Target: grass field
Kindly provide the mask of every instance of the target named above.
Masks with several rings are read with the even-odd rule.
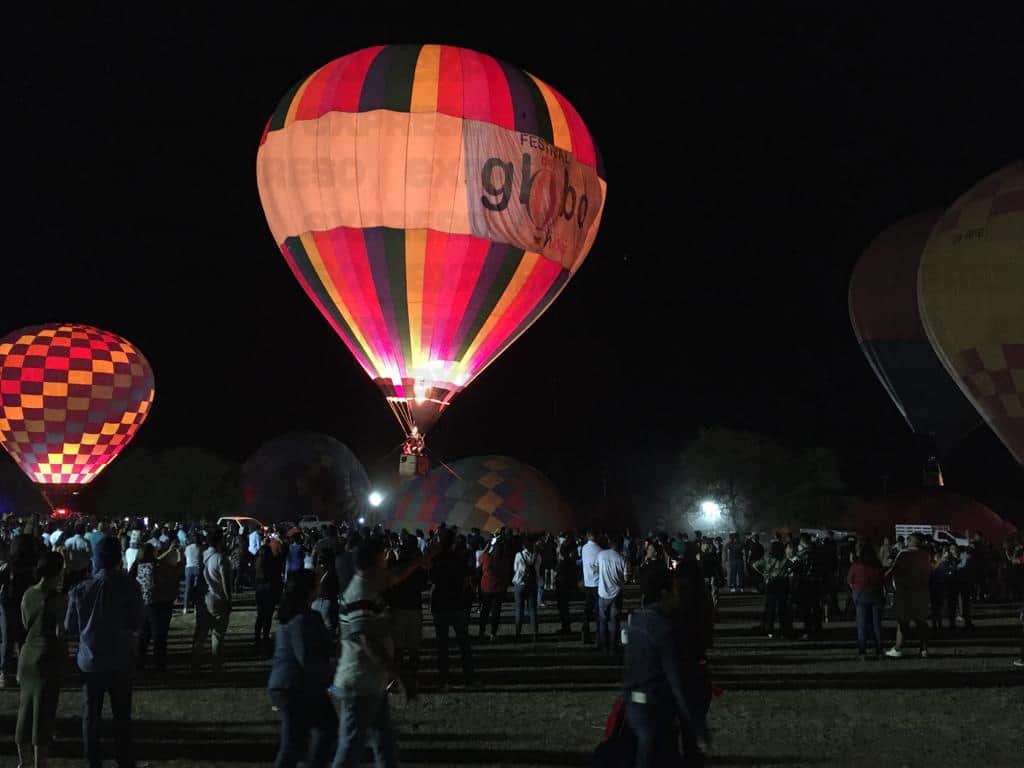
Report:
[[[1021,629],[1011,606],[980,606],[974,632],[950,631],[933,643],[932,658],[859,662],[850,623],[831,624],[818,642],[769,640],[756,634],[760,603],[757,597],[724,595],[712,661],[715,682],[727,691],[712,705],[710,766],[855,765],[882,768],[905,766],[1024,766],[1024,672],[1009,664],[1019,651]],[[601,736],[605,719],[621,684],[621,663],[582,647],[579,641],[554,637],[554,611],[548,609],[540,643],[474,645],[475,658],[482,684],[478,689],[437,693],[429,612],[421,700],[409,706],[394,705],[403,766],[584,766]],[[250,634],[254,616],[251,600],[243,599],[232,616],[226,670],[219,678],[206,673],[194,680],[187,671],[192,619],[177,615],[172,624],[169,673],[141,675],[135,687],[134,722],[138,758],[161,768],[270,765],[276,750],[277,724],[265,692],[269,662],[251,649]],[[52,768],[80,767],[80,690],[70,683],[62,694]],[[0,767],[17,765],[12,739],[18,699],[17,689],[0,690]],[[505,632],[512,616],[505,606]],[[452,664],[458,684],[458,659]]]

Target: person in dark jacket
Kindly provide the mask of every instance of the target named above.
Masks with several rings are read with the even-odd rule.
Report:
[[[453,550],[455,537],[451,529],[445,529],[439,536],[440,553],[434,557],[430,571],[430,580],[434,585],[431,600],[431,608],[436,629],[439,677],[442,690],[447,690],[449,682],[449,629],[453,630],[461,651],[463,675],[468,686],[474,683],[473,661],[468,632],[468,612],[465,602],[465,595],[469,587],[471,572],[464,559],[457,556]]]
[[[289,574],[278,613],[279,626],[275,636],[275,647],[268,687],[270,700],[281,716],[280,747],[274,764],[275,768],[294,768],[305,758],[308,768],[326,768],[334,753],[338,728],[338,718],[328,693],[333,671],[329,658],[330,638],[320,614],[310,608],[317,590],[313,571],[300,569]]]
[[[22,622],[21,608],[24,595],[35,582],[35,569],[40,556],[44,551],[41,541],[30,533],[21,533],[11,539],[7,562],[0,566],[0,665],[0,688],[6,687],[9,677],[14,677],[16,673],[17,658],[16,647],[24,641],[25,628]]]
[[[254,589],[256,606],[256,615],[253,644],[258,647],[263,643],[269,643],[274,609],[281,597],[284,565],[284,556],[275,554],[269,536],[261,544],[254,559],[253,568]]]
[[[576,595],[578,587],[578,574],[575,562],[573,546],[567,539],[561,546],[554,578],[554,583],[561,627],[559,635],[571,635],[570,602]]]
[[[143,600],[139,583],[123,571],[120,541],[108,536],[93,549],[93,577],[77,585],[69,592],[67,613],[64,622],[68,635],[79,637],[77,661],[83,680],[83,714],[82,723],[86,760],[89,768],[101,768],[100,727],[104,697],[109,694],[114,724],[115,753],[119,766],[134,766],[131,726],[131,699],[136,650],[136,635],[142,622]]]
[[[635,766],[653,768],[679,764],[679,756],[666,746],[677,743],[674,732],[677,720],[681,729],[684,765],[701,764],[701,742],[707,743],[708,736],[703,699],[705,695],[704,676],[698,674],[697,663],[684,658],[676,629],[681,594],[684,590],[683,582],[667,571],[658,578],[650,578],[645,585],[644,607],[632,613],[628,628],[625,655],[624,694],[627,721],[637,740]]]

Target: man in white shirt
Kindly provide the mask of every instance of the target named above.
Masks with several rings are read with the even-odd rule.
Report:
[[[601,546],[597,544],[595,534],[591,529],[586,532],[587,543],[582,547],[581,554],[584,588],[584,614],[582,626],[582,642],[589,645],[592,641],[590,623],[596,611],[598,599],[598,575],[597,556],[602,551]]]
[[[89,542],[85,537],[85,523],[78,523],[75,527],[73,536],[65,539],[63,546],[67,570],[64,581],[65,589],[69,590],[76,584],[88,578],[90,574],[92,548]]]
[[[192,670],[197,671],[200,667],[200,660],[207,636],[211,636],[213,673],[218,673],[222,670],[224,641],[227,633],[232,606],[232,571],[229,557],[224,551],[224,536],[220,528],[213,528],[207,535],[208,548],[203,553],[202,581],[207,590],[202,601],[197,602],[197,614],[192,647]]]
[[[596,559],[598,570],[598,646],[610,654],[614,653],[619,645],[619,616],[622,610],[623,588],[625,581],[625,560],[618,551],[622,543],[620,538],[614,537],[610,547],[600,552]]]

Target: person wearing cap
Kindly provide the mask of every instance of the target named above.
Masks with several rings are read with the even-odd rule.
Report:
[[[142,622],[143,602],[140,585],[123,570],[121,546],[117,538],[104,537],[92,551],[93,576],[75,586],[69,593],[64,626],[69,636],[79,636],[77,660],[83,679],[82,729],[87,768],[101,768],[100,727],[104,697],[109,694],[114,724],[115,754],[120,768],[135,768],[134,751],[131,729],[131,698],[136,656],[137,633]]]

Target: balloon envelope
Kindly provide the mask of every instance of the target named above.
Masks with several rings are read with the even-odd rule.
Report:
[[[947,526],[955,533],[980,532],[989,543],[1000,544],[1016,531],[1016,527],[986,506],[967,497],[943,489],[927,488],[900,491],[874,501],[861,504],[856,510],[857,529],[865,535],[876,536],[891,535],[896,524],[909,524]]]
[[[1024,163],[1018,162],[989,176],[956,201],[933,230],[919,268],[919,303],[922,320],[933,348],[974,406],[1019,462],[1024,465]]]
[[[454,396],[530,326],[554,300],[584,260],[598,231],[606,190],[603,168],[592,136],[571,104],[550,86],[531,75],[479,52],[441,45],[400,45],[368,48],[332,61],[292,88],[267,123],[256,158],[259,193],[272,234],[298,281],[383,393],[408,434],[426,432]]]
[[[954,443],[981,423],[981,418],[949,375],[933,349],[921,321],[917,297],[918,268],[928,237],[943,212],[932,211],[907,218],[888,228],[871,243],[858,261],[851,277],[848,300],[851,322],[862,351],[885,389],[915,434],[932,437],[941,453],[946,453]]]
[[[504,456],[468,457],[454,463],[451,468],[439,467],[425,477],[411,481],[388,510],[385,525],[394,530],[429,530],[443,523],[466,530],[476,527],[483,531],[494,531],[506,526],[523,530],[556,532],[572,528],[571,512],[552,483],[535,468]]]
[[[314,515],[323,520],[337,521],[354,519],[362,512],[370,489],[367,473],[358,458],[341,442],[327,435],[308,432],[294,432],[272,439],[259,448],[246,462],[243,469],[243,494],[245,514],[266,523],[287,521],[298,522],[304,515]]]
[[[26,475],[35,482],[46,486],[85,485],[93,480],[129,444],[148,415],[154,398],[154,377],[147,360],[128,340],[107,331],[80,324],[52,324],[25,328],[8,334],[0,342],[0,442]]]

